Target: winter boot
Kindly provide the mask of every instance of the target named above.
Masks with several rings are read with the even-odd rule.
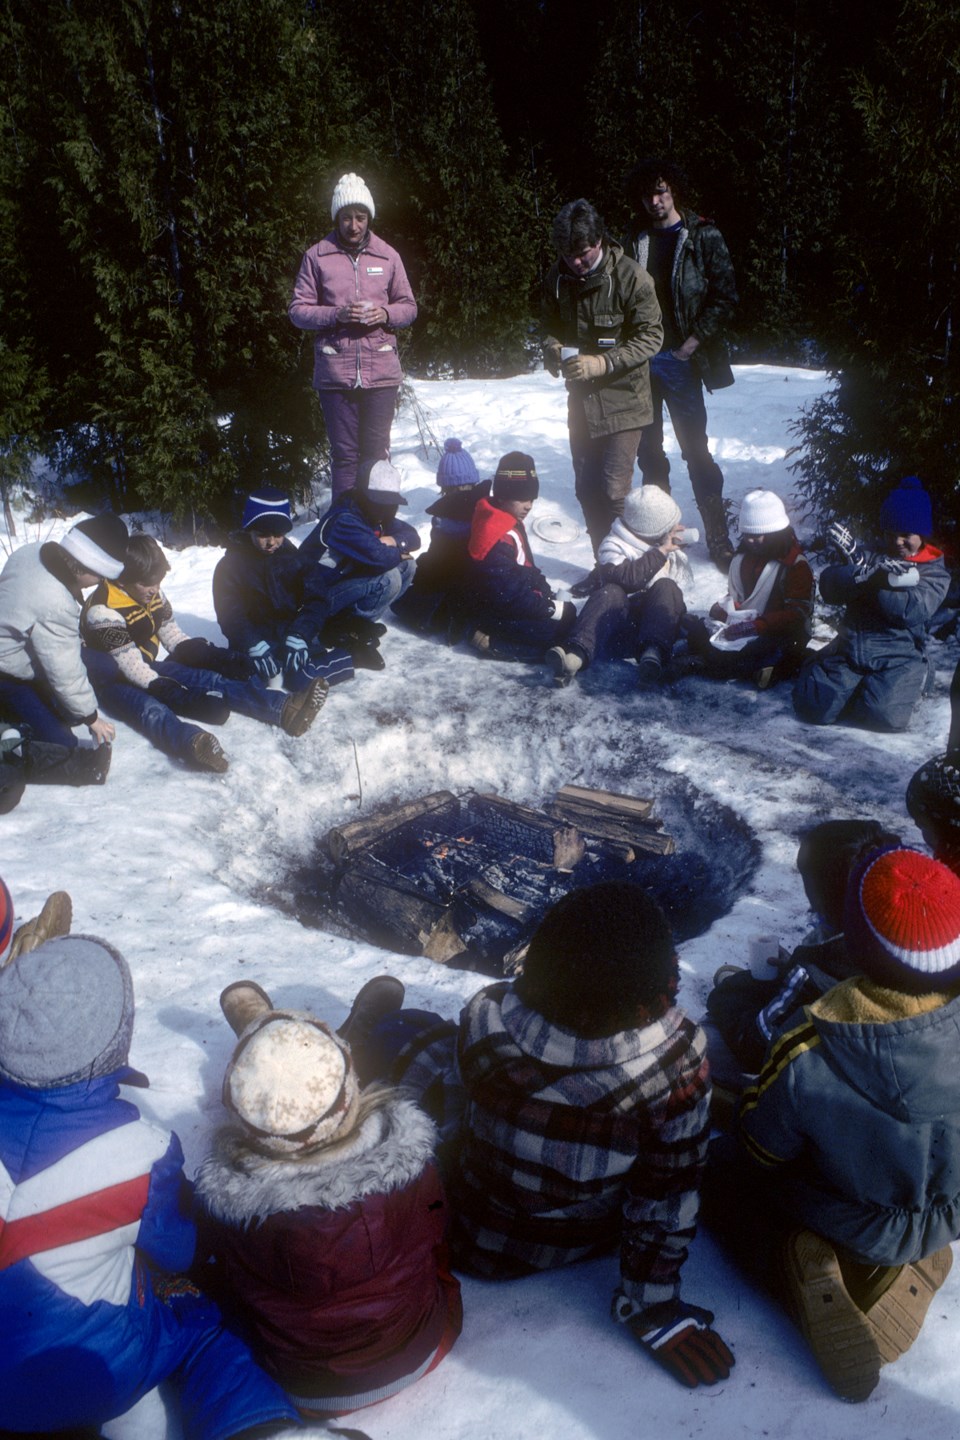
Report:
[[[646,688],[658,685],[663,679],[663,662],[659,649],[655,646],[647,646],[640,655],[638,662],[638,684],[642,687]]]
[[[356,996],[348,1016],[336,1033],[349,1044],[360,1084],[365,1086],[373,1077],[368,1071],[365,1053],[374,1030],[381,1020],[400,1009],[404,1000],[405,989],[402,982],[388,974],[374,978],[364,984]]]
[[[101,745],[94,748],[77,746],[67,747],[54,743],[37,741],[32,738],[24,742],[25,774],[29,784],[66,784],[76,786],[105,783],[112,758],[110,745]]]
[[[221,1008],[234,1033],[239,1036],[252,1021],[273,1010],[273,1004],[266,992],[256,983],[251,981],[237,981],[227,986],[220,995]]]
[[[72,899],[66,891],[52,892],[45,902],[39,915],[27,921],[15,931],[8,957],[7,964],[18,956],[29,952],[51,939],[62,937],[69,934],[72,921]]]
[[[842,1399],[858,1403],[868,1398],[878,1383],[882,1358],[875,1330],[846,1289],[836,1252],[827,1241],[809,1230],[799,1230],[790,1234],[784,1243],[782,1254],[787,1303],[830,1387]]]
[[[222,725],[230,718],[231,708],[222,691],[214,689],[206,690],[185,688],[185,694],[171,707],[178,716],[202,725]]]
[[[212,771],[216,773],[225,773],[229,767],[229,762],[217,738],[205,731],[200,731],[192,737],[189,747],[189,757],[197,768]]]
[[[580,671],[584,665],[583,657],[575,650],[566,650],[560,646],[554,646],[546,653],[545,662],[553,677],[555,685],[559,687],[567,686]]]
[[[385,670],[385,661],[379,650],[377,642],[359,644],[355,642],[351,644],[349,652],[355,669],[364,669],[378,672]]]
[[[476,628],[469,637],[469,644],[472,649],[482,655],[488,655],[491,649],[491,639],[488,633]]]
[[[309,729],[325,704],[329,691],[329,684],[324,678],[318,677],[305,689],[290,695],[284,705],[280,717],[280,723],[285,733],[295,738],[303,736]]]
[[[734,548],[729,538],[725,505],[721,495],[711,495],[698,502],[704,526],[708,550],[711,560],[722,573],[727,573],[735,553]]]
[[[883,1293],[870,1303],[869,1293],[861,1295],[852,1283],[850,1288],[857,1298],[873,1331],[884,1363],[890,1363],[908,1350],[919,1334],[934,1295],[943,1284],[949,1274],[953,1259],[950,1246],[946,1246],[920,1261],[891,1269],[882,1266]]]

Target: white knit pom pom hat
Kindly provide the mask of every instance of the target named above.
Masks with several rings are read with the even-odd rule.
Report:
[[[340,210],[346,206],[357,205],[365,207],[369,212],[371,220],[376,217],[375,204],[371,193],[362,177],[351,172],[341,176],[338,181],[331,200],[331,217],[335,221]]]

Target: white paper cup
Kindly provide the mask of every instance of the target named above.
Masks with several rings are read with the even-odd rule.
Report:
[[[561,349],[561,364],[578,356],[579,352],[578,347],[563,346]]]
[[[774,935],[764,934],[751,936],[749,943],[749,968],[755,979],[768,980],[776,978],[779,974],[778,960],[780,951],[779,938]]]

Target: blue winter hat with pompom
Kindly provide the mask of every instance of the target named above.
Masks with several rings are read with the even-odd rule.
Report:
[[[478,484],[480,479],[475,463],[469,453],[463,449],[461,440],[452,436],[445,441],[444,448],[437,470],[437,482],[439,486],[448,488],[462,486],[472,486]]]
[[[931,500],[918,477],[908,475],[883,503],[880,514],[880,524],[883,531],[898,534],[915,534],[926,538],[932,534],[933,526]]]

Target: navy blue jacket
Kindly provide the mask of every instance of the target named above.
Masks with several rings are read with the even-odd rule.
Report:
[[[302,557],[303,552],[287,539],[272,555],[255,549],[249,534],[241,533],[231,538],[224,556],[218,563],[213,573],[213,600],[218,623],[231,647],[245,652],[264,639],[271,645],[282,644],[288,635],[297,635],[311,644],[327,616],[323,606],[311,606],[311,597],[306,593],[305,572],[311,567]]]
[[[545,619],[551,617],[554,596],[549,583],[534,562],[523,524],[485,499],[480,499],[474,511],[469,547],[469,565],[464,584],[464,602],[479,615],[506,620]]]

